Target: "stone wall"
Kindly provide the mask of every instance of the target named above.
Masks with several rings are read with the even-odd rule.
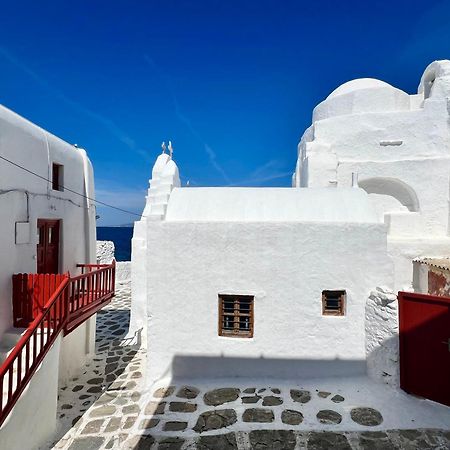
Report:
[[[97,241],[97,263],[102,264],[107,264],[111,263],[115,256],[115,247],[113,241]],[[131,261],[118,261],[116,264],[116,282],[127,282],[131,280]]]
[[[387,288],[377,287],[376,290],[372,291],[366,303],[365,321],[367,363],[367,371],[369,376],[375,380],[397,387],[399,384],[399,354],[398,331],[398,306],[397,297],[393,291]]]
[[[97,256],[97,263],[100,264],[110,264],[114,258],[115,248],[114,243],[111,241],[101,241],[97,240],[97,248],[96,252]]]

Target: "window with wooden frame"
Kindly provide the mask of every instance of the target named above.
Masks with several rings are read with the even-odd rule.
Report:
[[[55,190],[60,191],[64,191],[63,180],[63,172],[64,166],[60,164],[54,163],[53,162],[52,169],[52,189]]]
[[[345,315],[346,290],[324,290],[322,293],[322,315],[342,316]]]
[[[219,336],[229,337],[248,338],[253,337],[254,323],[254,297],[246,295],[219,295],[219,328],[218,330]]]

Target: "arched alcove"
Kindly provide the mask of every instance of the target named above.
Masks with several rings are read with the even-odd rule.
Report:
[[[374,194],[393,197],[395,199],[408,210],[411,212],[418,212],[420,209],[419,200],[413,188],[399,179],[386,177],[376,177],[372,178],[364,179],[359,182],[359,186],[369,194]]]
[[[427,73],[426,74],[423,81],[424,91],[424,99],[426,99],[430,97],[434,81],[435,81],[436,76],[434,71],[431,71]]]

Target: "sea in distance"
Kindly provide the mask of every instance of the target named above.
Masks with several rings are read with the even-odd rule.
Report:
[[[115,246],[115,257],[116,261],[131,261],[131,242],[133,231],[133,227],[97,227],[97,240],[102,240],[113,241]]]

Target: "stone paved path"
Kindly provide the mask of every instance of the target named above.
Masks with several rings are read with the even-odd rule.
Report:
[[[46,448],[65,449],[96,449],[104,447],[109,448],[122,448],[113,441],[115,436],[123,438],[134,423],[139,412],[139,402],[141,395],[146,347],[142,345],[142,337],[138,335],[131,339],[126,338],[129,325],[131,298],[130,297],[130,284],[126,283],[116,286],[116,296],[110,304],[97,314],[96,355],[81,375],[60,391],[58,406],[59,425],[54,442]],[[89,444],[83,436],[93,436],[88,438]]]
[[[118,285],[116,297],[110,305],[97,315],[97,354],[85,371],[66,388],[60,392],[58,411],[60,424],[55,440],[46,448],[70,450],[139,449],[181,450],[190,449],[257,449],[310,449],[450,449],[450,432],[437,429],[386,430],[384,414],[389,413],[361,403],[360,398],[346,399],[347,394],[341,390],[336,391],[295,386],[271,386],[258,384],[253,386],[226,387],[219,385],[202,387],[179,384],[157,386],[146,390],[143,381],[145,374],[145,336],[137,335],[130,339],[125,338],[128,328],[130,309],[130,288],[128,284]],[[343,432],[342,427],[353,430]]]

